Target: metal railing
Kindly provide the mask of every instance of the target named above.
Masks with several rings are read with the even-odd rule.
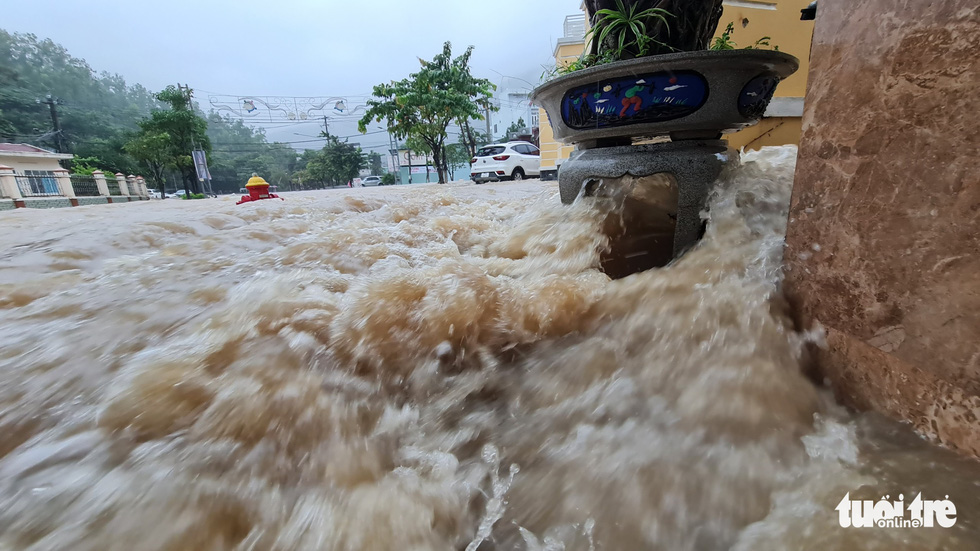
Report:
[[[106,175],[107,187],[110,195],[118,196],[122,194],[117,180],[113,174],[112,176]]]
[[[22,196],[27,197],[52,196],[61,196],[62,194],[58,186],[56,177],[53,175],[17,175],[15,176],[18,187]]]
[[[74,191],[77,196],[98,196],[100,195],[96,181],[94,176],[90,175],[72,174],[70,177]]]
[[[584,14],[566,15],[563,25],[563,36],[561,40],[565,42],[581,42],[584,38],[586,31],[586,19]]]

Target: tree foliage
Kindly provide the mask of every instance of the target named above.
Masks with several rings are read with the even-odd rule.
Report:
[[[213,187],[217,190],[233,192],[242,187],[253,172],[265,178],[270,184],[279,186],[291,182],[294,172],[306,164],[300,162],[298,153],[288,144],[268,142],[263,129],[250,127],[241,120],[211,112],[208,116],[208,136],[211,141],[213,152],[209,164]]]
[[[526,125],[522,117],[519,117],[518,121],[511,123],[506,130],[507,137],[513,133],[518,133],[526,130]]]
[[[136,162],[122,151],[122,145],[127,141],[126,134],[137,130],[137,121],[159,105],[153,94],[139,84],[129,86],[121,75],[104,72],[97,74],[84,60],[70,56],[65,48],[48,39],[40,39],[34,34],[9,33],[0,29],[0,142],[29,143],[53,149],[61,137],[69,151],[81,157],[95,157],[101,170],[130,174],[137,170]],[[48,104],[44,103],[49,95],[56,105],[62,131],[60,136],[54,132]]]
[[[192,155],[193,149],[203,149],[206,153],[211,153],[211,144],[207,132],[207,121],[195,113],[192,107],[189,93],[185,93],[171,85],[156,95],[159,101],[170,106],[170,108],[154,110],[149,117],[142,120],[138,123],[140,131],[131,143],[131,151],[147,151],[141,148],[153,143],[154,155],[160,152],[166,160],[166,164],[176,169],[181,175],[186,193],[199,193],[201,189],[198,182]]]
[[[169,136],[163,132],[156,133],[148,130],[136,136],[124,146],[126,152],[148,169],[150,182],[161,192],[161,198],[165,198],[165,171],[172,166],[173,161],[170,149],[171,145]]]
[[[491,137],[485,132],[469,127],[468,130],[464,127],[459,138],[459,143],[465,147],[470,157],[475,156],[477,149],[493,142]]]
[[[359,170],[367,166],[366,156],[360,148],[344,142],[334,136],[329,138],[324,147],[320,151],[307,150],[300,159],[305,165],[303,172],[297,175],[308,183],[324,184],[333,186],[344,185],[358,175]]]
[[[382,164],[382,158],[380,154],[376,152],[372,151],[368,155],[367,159],[368,167],[371,171],[371,175],[378,176],[382,175],[384,171]]]
[[[445,42],[442,52],[429,61],[420,59],[421,69],[402,80],[375,86],[373,92],[374,98],[368,100],[368,110],[359,122],[359,130],[363,133],[372,121],[385,122],[390,133],[399,139],[413,138],[424,143],[428,147],[439,175],[439,183],[447,182],[447,168],[445,148],[449,123],[483,119],[481,108],[490,107],[490,96],[495,87],[489,80],[475,78],[470,74],[469,61],[474,48],[470,47],[461,55],[453,59],[450,42]]]
[[[447,165],[450,171],[450,175],[452,179],[456,180],[455,169],[465,166],[469,166],[469,161],[472,157],[466,145],[461,143],[454,143],[446,145],[446,155]]]
[[[195,105],[174,86],[155,94],[138,84],[130,85],[119,75],[94,71],[84,60],[72,57],[64,47],[31,34],[9,33],[0,29],[0,142],[28,143],[54,149],[60,139],[76,157],[72,169],[87,173],[98,168],[108,173],[143,174],[158,188],[176,171],[187,188],[198,189],[190,151],[197,145],[207,150],[213,188],[217,191],[234,192],[243,186],[252,172],[258,173],[274,185],[289,185],[293,182],[302,182],[301,187],[322,186],[341,179],[346,170],[323,169],[322,150],[313,150],[300,154],[288,144],[268,142],[263,130],[250,127],[239,120],[213,113],[204,118],[195,114]],[[44,102],[49,94],[55,103],[62,129],[61,135],[54,132],[49,107]],[[372,162],[372,171],[384,170],[377,162]],[[320,162],[307,171],[307,164],[314,160]],[[309,177],[311,171],[321,179]]]

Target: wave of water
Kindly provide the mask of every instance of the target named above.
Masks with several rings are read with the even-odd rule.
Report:
[[[711,194],[708,232],[699,246],[671,266],[612,281],[598,270],[603,212],[591,202],[561,207],[553,184],[448,185],[286,194],[287,200],[235,206],[232,199],[5,213],[0,217],[0,435],[0,549],[100,550],[279,549],[569,549],[969,549],[977,541],[980,469],[875,416],[849,414],[801,374],[806,344],[821,337],[795,331],[780,293],[782,246],[796,150],[786,146],[750,154]],[[954,529],[841,530],[834,507],[843,496],[916,490],[950,495],[962,513]]]

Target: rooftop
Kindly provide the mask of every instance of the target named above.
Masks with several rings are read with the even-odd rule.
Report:
[[[52,151],[46,150],[35,146],[24,144],[0,143],[0,151],[19,152],[53,153]]]
[[[61,159],[71,159],[74,155],[57,153],[52,151],[32,145],[26,144],[0,143],[0,155],[28,157],[43,157]]]

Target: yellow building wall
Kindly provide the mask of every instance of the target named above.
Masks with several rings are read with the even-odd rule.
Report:
[[[794,144],[798,145],[801,133],[801,117],[774,117],[764,119],[756,125],[725,136],[730,146],[736,149],[758,149],[764,146]]]
[[[553,136],[553,132],[549,122],[547,114],[543,108],[539,108],[539,146],[541,157],[541,171],[555,170],[560,162],[568,158],[574,149],[573,145],[565,145],[555,141]],[[558,45],[555,51],[556,65],[565,65],[578,59],[584,51],[585,43],[578,43],[562,44]]]
[[[778,46],[779,50],[795,56],[800,60],[800,67],[798,71],[779,84],[774,97],[791,97],[800,98],[805,96],[813,21],[800,21],[800,11],[809,4],[811,0],[782,0],[725,2],[716,35],[720,37],[729,22],[735,24],[731,38],[739,49],[750,46],[763,37],[768,35],[770,46]],[[725,136],[730,145],[735,148],[756,149],[770,145],[799,144],[801,132],[801,117],[779,117],[762,119],[759,124]],[[541,170],[554,170],[561,161],[568,158],[575,147],[556,143],[545,111],[540,109],[540,130]],[[556,64],[566,64],[578,58],[584,50],[584,43],[559,45],[555,50]]]
[[[581,42],[577,43],[561,44],[556,48],[555,57],[557,65],[566,65],[571,62],[576,60],[580,57],[584,50],[584,43]]]
[[[575,148],[573,145],[568,145],[560,143],[554,140],[552,129],[548,120],[547,113],[543,108],[539,108],[539,145],[541,160],[540,166],[542,171],[555,170],[562,161],[568,158]]]
[[[765,2],[725,2],[715,37],[720,36],[729,22],[734,23],[734,31],[731,36],[737,47],[742,48],[752,45],[764,36],[769,36],[771,46],[776,46],[780,51],[791,54],[800,60],[800,69],[778,85],[775,97],[801,97],[805,96],[810,47],[813,30],[813,21],[800,21],[800,11],[808,5],[811,0],[770,0]]]
[[[805,96],[807,81],[810,47],[813,30],[813,21],[800,21],[800,11],[809,4],[811,0],[771,0],[764,2],[749,1],[737,2],[725,2],[716,35],[720,36],[730,21],[735,25],[731,38],[739,49],[750,46],[763,37],[770,36],[769,45],[778,47],[780,51],[791,54],[800,60],[800,67],[798,71],[780,83],[776,90],[774,98],[787,97],[801,98]],[[799,144],[801,132],[801,117],[796,117],[765,118],[756,125],[724,137],[732,147],[754,149],[770,145]]]
[[[57,159],[38,157],[11,155],[7,156],[0,154],[0,165],[5,165],[13,168],[18,173],[22,173],[29,170],[46,171],[54,171],[62,169]]]

